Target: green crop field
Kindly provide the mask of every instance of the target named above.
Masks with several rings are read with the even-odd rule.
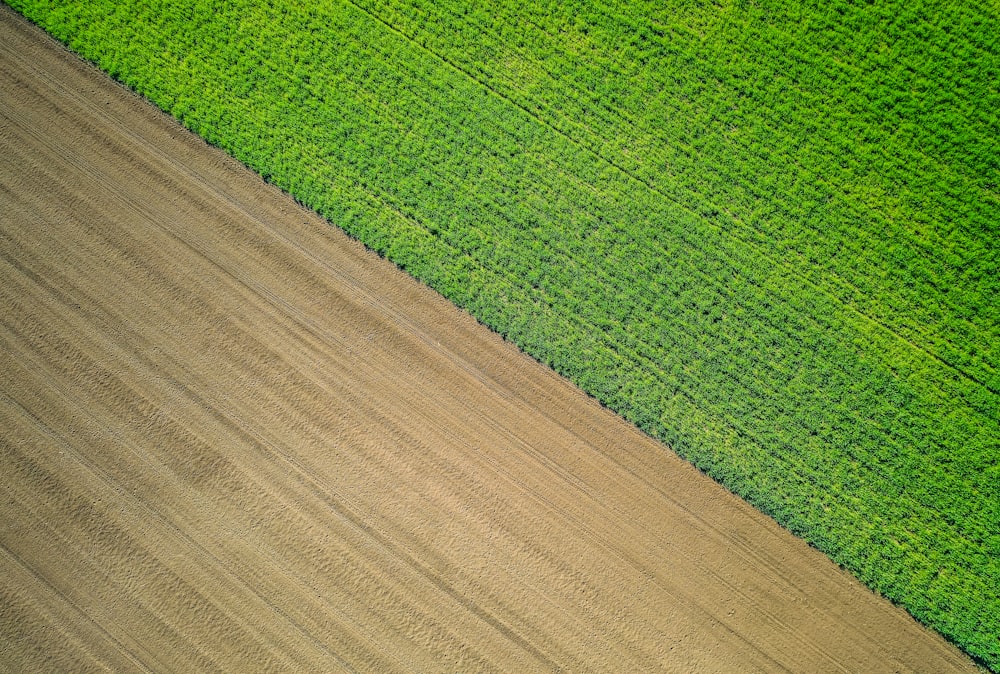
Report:
[[[467,310],[791,529],[990,668],[1000,669],[1000,8],[996,3],[883,2],[668,2],[400,0],[227,2],[11,0],[12,6],[187,125]]]

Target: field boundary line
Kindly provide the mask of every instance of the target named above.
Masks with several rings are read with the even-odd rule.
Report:
[[[228,194],[215,190],[210,190],[203,187],[202,190],[205,194],[210,196],[214,195],[233,209],[246,215],[255,221],[261,221],[258,217],[250,213],[246,208],[235,201]],[[91,176],[118,198],[129,204],[136,212],[143,213],[145,217],[149,218],[143,206],[135,203],[130,200],[125,200],[121,195],[116,193],[112,186],[104,180],[96,176]],[[392,202],[388,200],[379,192],[366,187],[371,195],[388,206],[401,217],[412,222],[418,222],[411,216],[401,211]],[[377,307],[380,313],[391,320],[397,320],[398,316],[398,312],[389,311],[386,307],[381,306],[370,293],[365,292],[364,295],[370,307]],[[752,437],[750,433],[740,424],[735,419],[723,417],[717,417],[722,424],[733,429],[737,434],[746,438]],[[337,276],[345,280],[355,288],[360,288],[355,279],[350,279],[342,272],[338,270],[334,270],[331,266],[318,261],[317,257],[312,254],[307,255],[315,262],[317,262],[325,269],[329,271],[333,271]],[[290,242],[288,238],[273,228],[265,226],[264,229],[277,239],[293,246],[302,253],[306,249],[300,244]],[[42,78],[55,88],[61,89],[67,93],[80,105],[84,107],[90,107],[83,98],[74,92],[67,92],[61,85],[57,85],[50,80],[44,73],[41,73]],[[153,148],[152,154],[160,158],[164,165],[169,166],[176,170],[181,166],[176,162],[171,160],[156,148]],[[133,144],[142,147],[150,147],[136,134],[130,132],[125,136],[130,139]],[[413,329],[413,334],[420,335],[420,339],[433,348],[440,350],[440,346],[436,344],[432,345],[430,340],[426,336],[422,330]],[[187,241],[173,232],[165,229],[159,223],[155,223],[157,227],[168,233],[168,235],[182,241],[194,250],[198,250]],[[30,130],[30,125],[26,125],[22,122],[19,126],[32,135],[40,142],[48,147],[51,147],[49,143]],[[187,174],[199,178],[198,184],[201,185],[204,178],[196,171],[185,166],[181,171]],[[870,468],[873,472],[884,480],[886,479],[885,475],[879,466],[872,464]],[[219,265],[210,257],[199,250],[199,254],[205,259],[215,266]],[[752,504],[755,509],[766,513],[766,504]],[[3,110],[0,110],[0,117],[8,117],[12,122],[17,123],[16,116],[5,115]],[[680,393],[693,404],[697,405],[694,400],[685,390]],[[640,354],[636,354],[640,361],[649,361],[649,357]],[[483,383],[483,373],[478,373],[473,375]],[[468,372],[474,372],[466,366],[462,368]],[[538,363],[539,361],[530,354],[526,354]],[[668,446],[664,440],[658,438],[658,441]],[[23,62],[16,53],[13,57]],[[406,323],[412,326],[412,322],[406,319]],[[727,487],[728,492],[733,490]],[[232,275],[230,271],[225,273]],[[239,283],[244,283],[240,279]],[[621,416],[616,412],[616,416]],[[936,510],[933,506],[931,509]],[[134,92],[130,92],[135,96]]]

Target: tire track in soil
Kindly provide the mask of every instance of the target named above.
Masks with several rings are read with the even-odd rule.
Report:
[[[0,633],[18,641],[6,666],[45,670],[44,649],[167,670],[197,660],[221,668],[269,662],[284,669],[535,671],[889,670],[938,671],[972,669],[966,658],[791,535],[429,291],[76,59],[4,7],[0,10],[0,141],[5,151],[0,170],[0,342],[5,424],[5,520],[22,524],[0,528],[0,569],[10,572],[20,611],[0,611]],[[13,624],[33,597],[50,629],[27,639]],[[52,492],[10,482],[29,463]]]

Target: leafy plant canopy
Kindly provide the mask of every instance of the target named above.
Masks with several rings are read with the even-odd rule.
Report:
[[[85,57],[450,299],[719,480],[988,666],[1000,669],[1000,154],[1000,15],[997,4],[917,2],[671,2],[399,0],[227,2],[160,0],[69,2],[14,0],[11,4]]]

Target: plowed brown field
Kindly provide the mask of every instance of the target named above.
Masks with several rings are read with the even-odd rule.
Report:
[[[0,669],[80,671],[91,669],[361,671],[712,670],[890,671],[974,669],[955,649],[870,592],[822,556],[444,301],[65,51],[5,8],[0,10]]]

